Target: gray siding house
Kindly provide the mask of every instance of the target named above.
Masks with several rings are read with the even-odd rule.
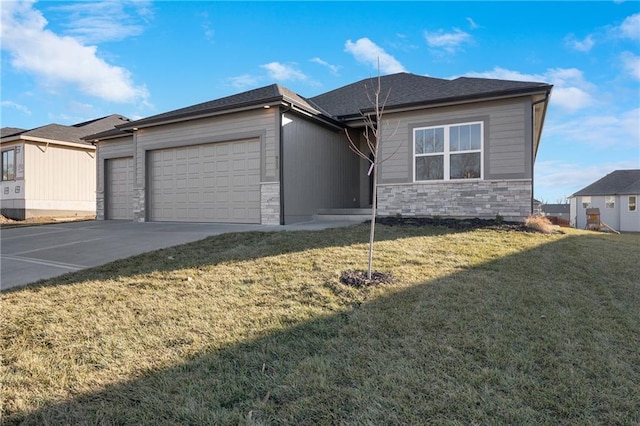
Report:
[[[616,230],[623,232],[640,232],[640,215],[638,203],[640,199],[640,169],[633,169],[629,170],[616,170],[570,196],[571,225],[580,229],[586,228],[587,222],[586,208],[598,208],[600,212],[600,220]]]
[[[368,162],[356,156],[349,148],[346,131],[364,146],[364,116],[373,110],[367,94],[377,81],[366,79],[308,99],[276,84],[119,125],[114,129],[84,137],[98,147],[97,182],[97,219],[132,219],[138,221],[179,221],[287,224],[309,220],[322,210],[367,208],[371,202],[371,181]],[[399,73],[381,77],[382,94],[387,97],[384,119],[390,129],[381,147],[381,158],[389,158],[379,168],[378,215],[474,217],[495,217],[522,220],[532,213],[533,169],[552,86],[544,83],[468,78],[449,80]]]

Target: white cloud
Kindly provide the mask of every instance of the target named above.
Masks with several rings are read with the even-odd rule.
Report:
[[[434,49],[440,49],[450,53],[454,53],[461,48],[462,44],[469,43],[472,41],[471,35],[454,27],[453,32],[446,33],[442,30],[435,32],[424,31],[424,37],[428,46]]]
[[[132,102],[139,100],[145,102],[149,95],[145,86],[134,86],[129,71],[124,68],[108,64],[97,56],[97,46],[85,46],[73,37],[58,35],[46,28],[47,22],[41,12],[33,8],[33,1],[2,3],[2,25],[1,30],[2,48],[11,54],[11,65],[15,68],[38,76],[43,79],[43,83],[52,85],[71,84],[86,94],[114,102]]]
[[[623,68],[634,78],[637,80],[640,80],[640,56],[634,54],[634,53],[626,51],[621,54],[621,60],[623,64]]]
[[[10,101],[2,101],[0,104],[3,108],[12,108],[17,110],[27,115],[31,115],[32,113],[26,106]]]
[[[480,27],[471,17],[467,17],[466,19],[468,22],[471,28],[474,29],[480,28]]]
[[[638,125],[640,117],[640,108],[635,108],[618,114],[594,112],[590,115],[584,115],[572,120],[549,120],[545,127],[545,133],[557,140],[572,146],[590,146],[598,150],[608,150],[613,149],[620,150],[637,148],[640,141],[640,129]]]
[[[229,78],[229,83],[235,88],[243,90],[251,87],[255,87],[260,81],[260,77],[255,76],[248,74],[245,74]]]
[[[340,66],[333,65],[317,57],[313,57],[310,61],[318,64],[323,66],[327,68],[331,71],[332,74],[337,75],[339,71]]]
[[[202,19],[202,29],[204,33],[205,39],[210,42],[214,42],[215,31],[212,27],[208,12],[203,12],[200,16]]]
[[[466,74],[472,77],[489,78],[518,81],[545,82],[554,85],[550,104],[572,112],[593,106],[596,102],[591,93],[594,89],[593,85],[584,79],[582,71],[574,68],[562,68],[548,69],[544,74],[526,74],[515,71],[497,67],[492,70],[487,72],[477,72]]]
[[[308,79],[306,75],[294,67],[290,65],[283,64],[278,62],[273,62],[261,65],[261,67],[267,70],[271,78],[275,80],[282,81],[304,81]]]
[[[358,61],[370,65],[376,69],[379,67],[381,73],[386,74],[392,74],[406,71],[402,64],[391,55],[387,53],[380,47],[374,43],[369,39],[367,37],[358,39],[355,43],[348,39],[345,44],[345,51],[352,54]]]
[[[582,40],[577,40],[574,35],[570,35],[565,38],[565,44],[574,50],[582,52],[588,52],[591,50],[595,43],[592,35],[589,35]]]
[[[90,2],[75,2],[68,5],[52,7],[48,10],[63,12],[66,22],[63,27],[67,28],[66,34],[71,36],[83,43],[98,43],[106,41],[117,41],[142,34],[144,29],[137,17],[131,15],[130,9],[134,7],[136,15],[144,17],[148,16],[149,10],[146,6],[149,2],[141,1],[94,1]]]
[[[619,32],[622,37],[627,38],[634,40],[640,40],[640,13],[637,13],[626,18],[623,22],[618,28]]]
[[[586,165],[582,163],[575,163],[568,161],[552,160],[537,162],[535,168],[536,181],[535,179],[536,192],[535,197],[539,197],[553,203],[556,199],[570,196],[571,195],[615,170],[624,169],[632,169],[638,167],[638,163],[632,160],[628,160],[616,162],[606,162],[590,165]]]

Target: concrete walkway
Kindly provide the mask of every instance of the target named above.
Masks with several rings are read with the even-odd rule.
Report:
[[[209,236],[232,232],[314,230],[353,225],[359,222],[349,221],[319,221],[281,226],[231,224],[155,222],[138,223],[129,221],[86,221],[37,226],[26,226],[0,230],[0,291],[75,271],[108,263],[112,261],[159,249],[200,240]]]

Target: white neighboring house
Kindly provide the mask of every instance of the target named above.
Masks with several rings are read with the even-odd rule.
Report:
[[[96,147],[81,139],[85,135],[114,128],[114,126],[128,122],[128,118],[116,114],[73,125],[50,124],[29,130],[9,127],[2,128],[0,132],[0,165],[2,172],[0,183],[0,212],[7,217],[20,220],[42,216],[68,217],[96,215]]]
[[[623,232],[640,232],[640,188],[640,169],[633,169],[629,170],[616,170],[570,196],[570,208],[571,226],[581,229],[585,229],[587,220],[586,208],[598,208],[600,212],[600,220],[614,229]]]

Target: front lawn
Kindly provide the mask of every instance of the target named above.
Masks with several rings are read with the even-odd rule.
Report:
[[[0,338],[2,349],[0,379],[2,424],[464,424],[638,424],[640,420],[640,235],[610,235],[574,230],[558,235],[484,229],[461,231],[438,227],[378,226],[374,268],[393,273],[395,283],[379,287],[353,288],[338,281],[345,269],[364,269],[367,259],[367,225],[321,231],[229,234],[120,261],[1,294]]]

